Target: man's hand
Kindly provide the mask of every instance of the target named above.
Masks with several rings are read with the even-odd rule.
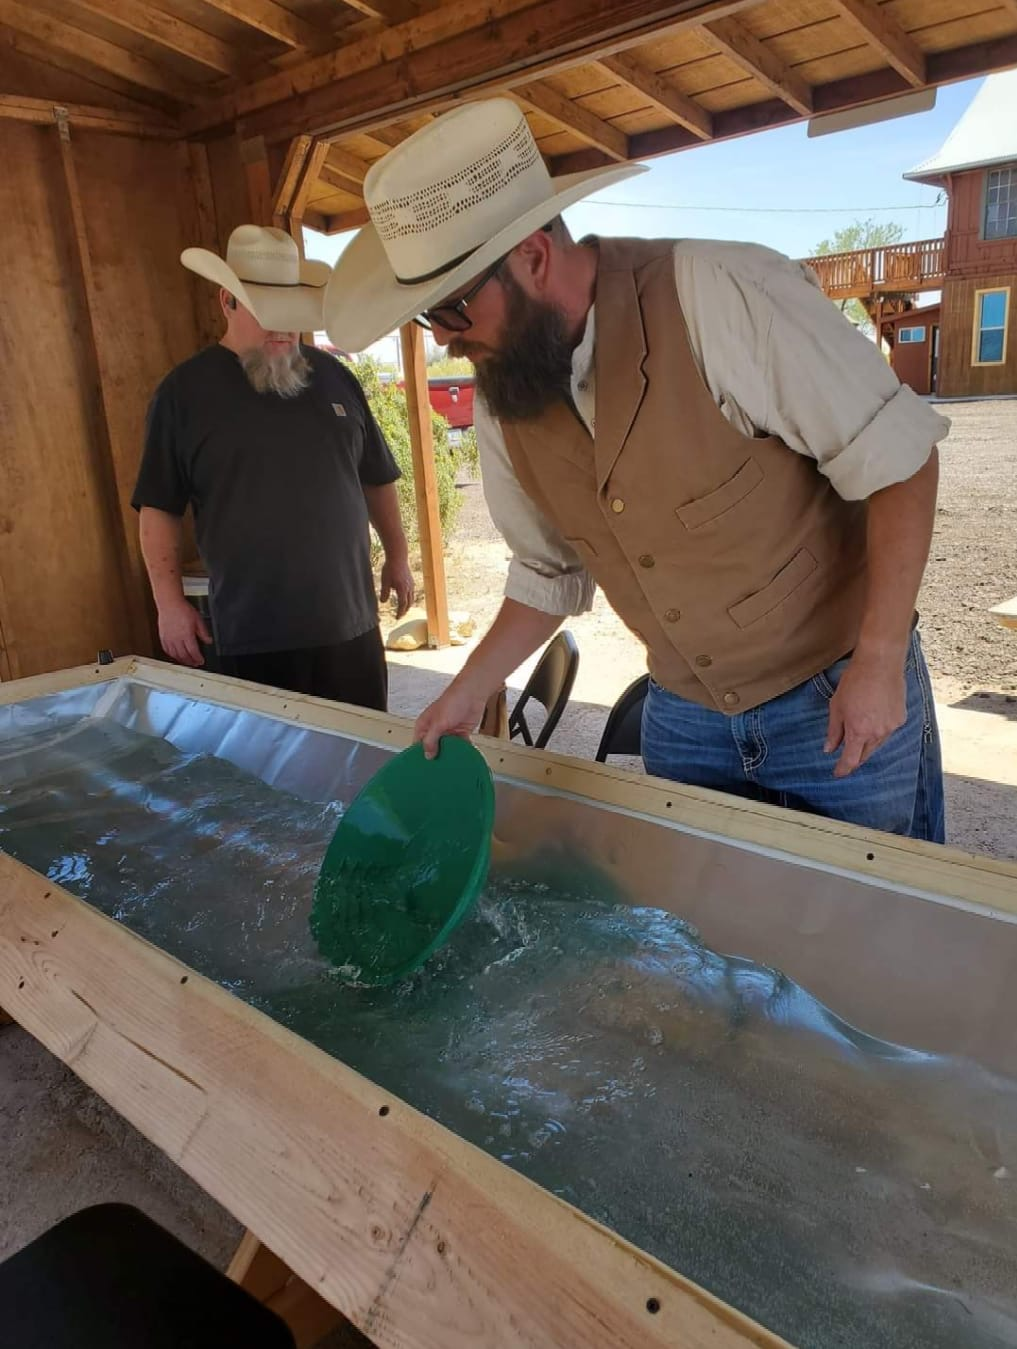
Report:
[[[381,602],[388,603],[391,594],[395,594],[397,601],[397,618],[402,618],[411,606],[415,596],[415,582],[407,558],[403,556],[390,559],[386,556],[381,573]]]
[[[487,701],[483,693],[477,691],[465,682],[453,681],[443,694],[420,715],[415,725],[414,740],[423,742],[425,757],[431,759],[437,757],[441,736],[452,735],[468,738],[479,726]]]
[[[906,720],[906,699],[903,657],[888,661],[856,654],[846,668],[830,704],[828,730],[824,752],[831,753],[842,747],[834,772],[836,778],[846,777],[869,759]]]
[[[159,637],[164,652],[173,660],[190,667],[204,666],[204,658],[199,643],[211,644],[213,639],[200,613],[182,596],[178,601],[160,606],[158,619]]]

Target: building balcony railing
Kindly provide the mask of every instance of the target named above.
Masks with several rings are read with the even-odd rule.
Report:
[[[864,298],[882,293],[909,293],[940,288],[945,276],[945,238],[812,257],[805,260],[816,273],[823,291],[832,299]]]

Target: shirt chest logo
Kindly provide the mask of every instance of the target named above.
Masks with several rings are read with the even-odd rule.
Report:
[[[346,417],[347,415],[344,405],[340,403],[332,403],[331,405],[334,412],[337,417]]]

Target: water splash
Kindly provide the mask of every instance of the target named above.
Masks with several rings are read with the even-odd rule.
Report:
[[[450,942],[421,972],[389,988],[345,987],[312,943],[307,923],[316,871],[343,804],[315,805],[269,788],[228,765],[98,721],[6,741],[0,764],[0,845],[389,1089],[806,1349],[986,1349],[1017,1345],[1017,1086],[968,1063],[876,1040],[846,1023],[778,971],[709,951],[688,926],[666,912],[595,904],[521,881],[490,887]]]

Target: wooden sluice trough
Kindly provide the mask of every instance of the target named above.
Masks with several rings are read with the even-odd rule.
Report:
[[[786,1342],[671,1269],[30,868],[0,853],[0,1006],[181,1167],[319,1295],[381,1346],[445,1349],[460,1345],[700,1349],[779,1346]],[[493,741],[479,742],[498,784],[496,867],[555,883],[578,860],[613,899],[670,907],[697,928],[709,947],[780,969],[866,1034],[935,1054],[964,1056],[1000,1078],[1017,1078],[1017,867]],[[129,659],[0,685],[0,788],[4,738],[57,716],[107,718],[188,751],[206,751],[309,801],[346,797],[411,736],[407,722],[151,662]]]

